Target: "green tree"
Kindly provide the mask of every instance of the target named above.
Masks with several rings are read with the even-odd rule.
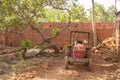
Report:
[[[45,11],[46,19],[45,17],[46,21],[51,22],[65,22],[69,19],[67,19],[68,17],[68,13],[67,12],[55,9],[46,9]]]
[[[105,10],[104,6],[95,2],[95,18],[96,22],[107,22],[107,16],[108,18],[107,13]],[[92,9],[90,9],[90,15],[88,17],[88,21],[91,22],[92,20]]]
[[[42,28],[41,24],[40,24],[42,19],[46,18],[45,12],[45,8],[48,6],[53,8],[61,10],[65,10],[70,11],[63,5],[67,3],[66,2],[65,0],[59,0],[61,1],[55,0],[1,0],[2,4],[1,3],[0,8],[2,12],[0,13],[0,17],[2,17],[0,23],[0,24],[6,28],[7,31],[9,29],[14,30],[19,29],[18,32],[19,30],[21,34],[24,32],[26,27],[30,27],[40,33],[40,34],[44,41],[39,44],[49,43],[47,44],[49,45],[42,49],[44,49],[52,47],[57,52],[59,52],[57,48],[54,44],[51,44],[51,40],[61,33],[62,32],[69,26],[70,22],[70,18],[68,18],[69,20],[67,21],[69,21],[67,26],[63,27],[63,29],[59,31],[59,34],[57,31],[57,35],[51,37],[47,37],[44,32]]]
[[[113,5],[111,6],[107,9],[107,21],[110,22],[114,22],[115,20],[115,13],[114,12],[115,10]]]
[[[78,2],[74,0],[72,0],[71,3],[68,3],[70,4],[66,6],[68,6],[71,13],[71,22],[87,22],[87,16],[85,12],[84,7],[82,5],[78,4]],[[63,11],[56,9],[51,8],[49,9],[45,9],[46,21],[53,22],[65,22],[69,20],[67,18],[69,17],[69,13],[65,11]],[[66,7],[65,5],[64,7]]]
[[[74,22],[87,22],[87,19],[84,7],[82,5],[78,4],[77,5],[74,1],[71,5],[70,9],[71,11],[71,21]]]

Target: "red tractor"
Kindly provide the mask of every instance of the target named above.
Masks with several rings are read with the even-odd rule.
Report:
[[[89,47],[90,43],[89,41],[90,35],[90,33],[89,32],[77,31],[71,31],[70,34],[70,41],[68,45],[67,44],[67,48],[65,52],[65,69],[68,69],[69,67],[69,65],[71,65],[75,63],[79,64],[83,64],[83,65],[87,66],[88,70],[91,70],[92,66],[92,60],[90,52],[90,45]],[[80,37],[77,36],[77,39],[73,39],[75,38],[73,37],[79,34],[83,35],[82,36],[86,35],[86,38],[84,39],[82,37],[82,41],[83,40],[85,40],[85,42],[79,41],[81,40],[81,37],[79,36]]]

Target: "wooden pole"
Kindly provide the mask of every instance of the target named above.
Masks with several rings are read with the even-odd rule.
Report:
[[[93,35],[94,47],[98,46],[97,45],[97,36],[95,23],[95,22],[94,9],[94,0],[92,0],[92,25]]]
[[[115,22],[116,26],[116,51],[117,53],[118,59],[119,61],[120,52],[119,48],[120,44],[120,12],[117,12],[116,17],[116,24]]]

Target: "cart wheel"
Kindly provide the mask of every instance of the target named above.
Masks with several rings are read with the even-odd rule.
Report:
[[[89,58],[88,65],[87,64],[88,70],[89,71],[93,70],[92,69],[92,58]]]
[[[65,56],[65,69],[68,69],[68,64],[69,66],[68,61],[68,56]]]

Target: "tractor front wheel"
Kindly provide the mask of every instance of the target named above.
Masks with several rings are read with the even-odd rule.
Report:
[[[68,68],[69,63],[68,65],[69,60],[68,62],[68,56],[65,56],[65,69],[69,69]]]

